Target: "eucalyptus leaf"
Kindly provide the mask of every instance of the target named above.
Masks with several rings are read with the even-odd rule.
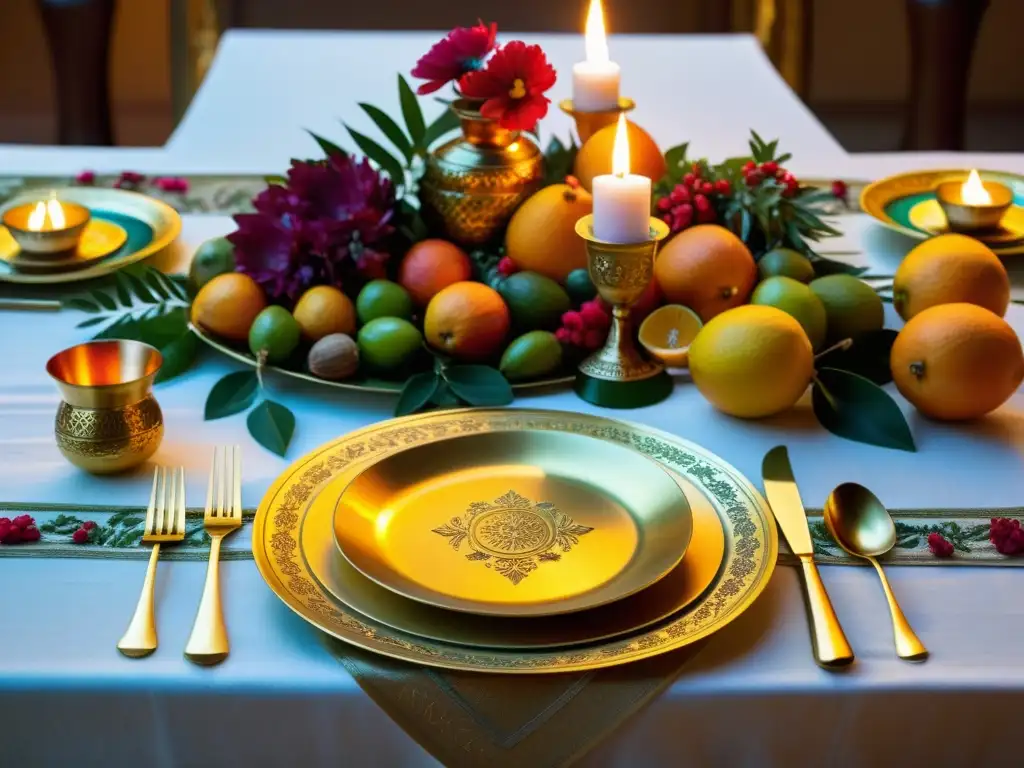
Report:
[[[459,128],[460,124],[460,119],[452,110],[446,108],[437,119],[434,120],[426,129],[422,141],[422,146],[417,147],[418,150],[425,152],[429,149],[432,144],[443,136]]]
[[[404,185],[405,173],[402,163],[391,155],[388,151],[372,139],[345,125],[346,129],[359,148],[367,157],[375,162],[391,179],[397,185]]]
[[[213,420],[229,416],[248,409],[254,402],[259,389],[259,382],[256,372],[251,370],[230,373],[221,378],[212,388],[205,403],[204,414],[204,420]]]
[[[401,108],[406,125],[414,146],[425,148],[424,142],[426,133],[426,128],[422,111],[417,98],[415,94],[403,76],[399,74],[398,79]]]
[[[101,307],[97,304],[84,298],[73,298],[62,301],[62,306],[66,308],[73,309],[92,314],[97,313],[101,311]]]
[[[198,348],[198,339],[190,329],[186,328],[179,337],[160,349],[163,359],[163,363],[154,383],[161,383],[177,377],[189,369],[197,356]]]
[[[916,451],[912,433],[898,405],[883,389],[868,379],[850,372],[829,368],[821,368],[817,373],[812,393],[813,410],[820,423],[833,434],[858,442],[912,452]]]
[[[95,290],[90,293],[92,299],[104,309],[112,312],[117,310],[117,305],[113,299],[103,291]]]
[[[398,417],[415,413],[428,405],[443,380],[433,372],[423,372],[410,377],[403,388],[395,408],[394,415]]]
[[[841,370],[857,374],[879,385],[883,385],[892,381],[890,362],[891,349],[898,334],[895,330],[882,329],[877,331],[868,332],[855,337],[848,349],[835,349],[823,354],[816,359],[816,366]]]
[[[445,369],[444,376],[452,392],[460,399],[473,406],[501,406],[513,402],[514,395],[510,384],[498,370],[485,365],[455,365]]]
[[[400,126],[388,115],[380,109],[367,103],[360,103],[359,106],[364,110],[374,123],[403,156],[407,162],[411,162],[414,153],[412,144]]]
[[[284,406],[266,399],[250,412],[247,418],[247,427],[253,438],[261,445],[270,451],[280,456],[284,456],[294,433],[295,425],[295,418],[291,411]]]
[[[307,129],[307,131],[316,142],[321,149],[328,157],[337,156],[347,156],[348,153],[338,145],[323,137]],[[280,183],[284,184],[287,181],[283,179]]]

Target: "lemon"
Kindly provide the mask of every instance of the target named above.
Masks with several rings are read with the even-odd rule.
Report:
[[[652,356],[670,367],[686,367],[688,360],[689,346],[703,325],[698,315],[687,307],[680,305],[666,305],[655,310],[642,322],[639,332],[640,343]]]
[[[791,277],[777,276],[768,278],[758,285],[751,298],[751,303],[756,305],[771,306],[782,310],[796,319],[804,329],[814,349],[819,348],[826,338],[826,311],[821,301],[809,287]]]
[[[266,307],[267,301],[263,291],[253,278],[248,275],[236,272],[231,272],[215,276],[200,289],[191,306],[191,322],[199,328],[232,342],[243,342],[248,338],[249,330],[258,314]]]
[[[836,274],[819,278],[810,282],[810,288],[818,297],[824,306],[827,319],[827,342],[832,343],[855,337],[863,333],[880,330],[884,323],[884,307],[881,299],[870,286],[852,275]]]
[[[803,283],[808,283],[813,280],[815,275],[813,266],[810,260],[802,254],[792,249],[786,248],[776,248],[764,254],[758,262],[758,271],[762,280],[775,276],[783,276],[791,278]]]
[[[351,335],[356,331],[356,312],[352,302],[339,288],[324,285],[310,288],[301,296],[294,309],[293,314],[301,329],[302,337],[310,342],[315,342],[326,336],[337,333]]]
[[[698,333],[689,349],[689,367],[693,381],[702,395],[721,411],[741,418],[759,418],[780,412],[793,406],[806,390],[813,374],[813,351],[804,329],[793,317],[774,307],[747,305],[729,310],[715,317]]]
[[[258,314],[249,331],[249,344],[251,352],[258,357],[265,352],[267,363],[276,364],[286,361],[298,345],[300,338],[300,326],[293,316],[281,306],[269,306]]]

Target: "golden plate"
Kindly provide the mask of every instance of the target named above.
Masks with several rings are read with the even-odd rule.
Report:
[[[583,435],[530,430],[461,436],[439,443],[413,447],[382,458],[355,478],[338,499],[334,528],[340,550],[352,565],[371,580],[409,599],[454,611],[501,616],[541,616],[585,610],[626,597],[654,583],[678,565],[692,536],[692,520],[684,492],[660,465],[632,449]]]
[[[87,266],[90,262],[107,257],[123,246],[127,240],[127,233],[124,228],[113,222],[102,219],[92,218],[86,225],[76,249],[71,254],[43,255],[22,251],[6,227],[0,227],[0,259],[7,262],[17,269],[79,269]]]
[[[917,222],[912,215],[920,204],[935,200],[935,188],[943,181],[965,179],[970,169],[944,169],[900,174],[874,182],[863,188],[860,198],[861,208],[885,226],[915,239],[926,239],[939,232],[931,227],[937,222],[929,208],[917,212]],[[1011,255],[1024,253],[1024,176],[997,171],[979,170],[980,175],[986,180],[996,181],[1010,187],[1016,204],[1008,210],[1004,221],[1009,231],[1019,233],[1007,240],[983,239],[999,255]],[[939,209],[940,220],[945,227],[945,218]]]
[[[427,413],[384,422],[345,435],[318,448],[290,466],[270,487],[256,514],[253,527],[253,553],[258,569],[272,591],[293,611],[324,632],[362,649],[416,664],[469,671],[516,674],[575,672],[627,663],[684,647],[717,631],[743,613],[763,591],[775,567],[778,551],[777,526],[764,499],[737,471],[717,457],[692,443],[651,428],[590,415],[529,409],[471,409]],[[526,429],[583,434],[636,449],[693,482],[714,507],[724,527],[726,544],[723,564],[707,592],[686,610],[633,634],[580,647],[526,650],[478,649],[400,632],[338,603],[318,584],[303,557],[299,542],[300,527],[306,507],[332,480],[344,485],[378,459],[403,449],[459,435],[486,432],[512,432]]]
[[[704,495],[674,472],[673,477],[683,486],[693,515],[693,537],[681,563],[657,583],[624,600],[575,614],[530,618],[507,618],[453,613],[404,598],[370,581],[349,564],[337,548],[333,528],[335,501],[348,477],[343,476],[329,483],[309,502],[300,524],[299,540],[303,558],[319,585],[336,599],[338,603],[397,630],[425,638],[477,647],[504,648],[539,648],[587,644],[642,629],[684,609],[705,591],[719,571],[724,555],[725,540],[722,521]]]
[[[343,381],[331,381],[316,377],[309,373],[266,364],[262,370],[269,370],[282,375],[333,388],[354,391],[372,392],[399,395],[406,382],[385,379],[357,377]],[[258,363],[253,356],[228,345],[194,325],[190,325],[194,334],[210,347],[235,360],[255,369]],[[574,383],[575,373],[571,375],[551,376],[532,381],[512,383],[512,389],[518,392],[539,389]]]
[[[17,269],[0,259],[0,282],[32,284],[53,284],[73,282],[104,276],[156,254],[171,244],[180,233],[181,221],[179,214],[166,203],[136,192],[111,188],[87,187],[68,187],[54,190],[59,199],[84,205],[94,211],[102,211],[133,220],[148,229],[148,234],[137,239],[137,246],[132,246],[136,239],[129,231],[127,245],[108,257],[96,260],[80,269],[68,270],[25,270]],[[18,196],[9,201],[8,206],[38,198],[39,189]]]
[[[970,236],[992,246],[996,246],[1013,244],[1024,239],[1024,208],[1017,206],[1010,206],[1003,218],[999,228],[991,231],[972,232]],[[936,198],[917,203],[909,212],[909,219],[912,225],[933,235],[945,234],[951,232],[944,212]]]

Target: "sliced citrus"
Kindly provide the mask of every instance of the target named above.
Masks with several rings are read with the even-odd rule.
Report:
[[[698,315],[690,308],[680,305],[667,305],[654,310],[640,325],[639,340],[643,347],[654,357],[670,367],[685,367],[688,363],[689,346],[703,325]]]

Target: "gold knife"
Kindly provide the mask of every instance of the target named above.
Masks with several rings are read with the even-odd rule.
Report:
[[[763,459],[762,474],[766,496],[791,550],[800,560],[805,586],[815,659],[818,664],[826,668],[844,667],[854,662],[854,655],[839,622],[813,559],[813,547],[804,507],[793,474],[786,446],[777,446],[767,453]]]

